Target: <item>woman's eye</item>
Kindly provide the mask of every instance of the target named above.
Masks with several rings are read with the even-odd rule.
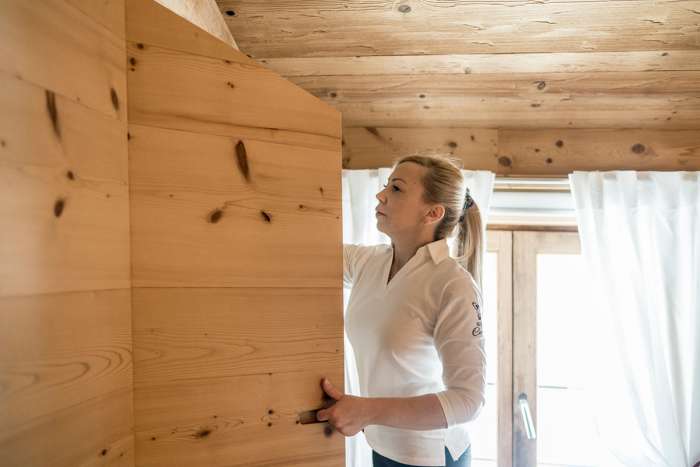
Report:
[[[396,191],[400,191],[396,185],[392,185],[392,186]],[[387,184],[382,185],[386,188],[389,185]]]

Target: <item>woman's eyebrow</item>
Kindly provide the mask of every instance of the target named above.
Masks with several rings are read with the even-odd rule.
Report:
[[[405,183],[406,183],[405,180],[404,180],[400,178],[395,177],[391,180],[397,181],[401,181]]]

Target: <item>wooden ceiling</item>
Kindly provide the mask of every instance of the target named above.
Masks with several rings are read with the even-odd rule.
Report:
[[[618,138],[608,131],[616,129],[675,131],[686,140],[700,129],[700,0],[608,0],[507,0],[493,1],[403,0],[399,1],[271,0],[216,0],[219,8],[240,50],[341,111],[346,138],[363,139],[360,145],[390,132],[401,141],[419,131],[440,143],[418,143],[421,149],[458,151],[458,138],[484,146],[495,167],[508,170],[514,166],[499,162],[502,131],[534,130],[551,132],[554,144],[575,129],[604,130],[614,145]],[[685,148],[686,167],[700,161],[700,140]],[[485,139],[476,142],[473,130],[488,130]],[[351,148],[346,148],[346,166],[351,167]],[[622,150],[634,154],[631,146],[645,142],[633,142]],[[671,166],[680,166],[678,153]]]

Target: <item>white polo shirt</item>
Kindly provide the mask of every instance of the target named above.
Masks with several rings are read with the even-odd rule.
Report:
[[[447,241],[443,239],[421,246],[412,258],[387,282],[393,256],[393,246],[384,244],[368,246],[344,243],[344,286],[352,288],[346,309],[345,330],[354,351],[358,373],[361,397],[407,397],[436,392],[448,423],[448,428],[429,430],[411,430],[379,425],[369,425],[363,430],[368,444],[381,455],[401,463],[428,466],[445,465],[445,446],[456,460],[471,443],[465,423],[476,418],[485,402],[486,372],[485,340],[481,325],[481,294],[471,274],[449,255]]]

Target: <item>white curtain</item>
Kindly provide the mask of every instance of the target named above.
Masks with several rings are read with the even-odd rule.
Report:
[[[691,467],[700,460],[700,302],[700,172],[656,172],[612,171],[608,172],[575,172],[569,176],[577,214],[582,255],[590,282],[581,286],[591,287],[591,303],[586,318],[590,347],[590,364],[581,368],[586,374],[585,384],[597,429],[605,448],[625,467]]]
[[[361,170],[342,170],[342,180],[343,242],[370,245],[383,243],[391,244],[390,238],[376,228],[375,208],[379,202],[375,196],[382,189],[392,171],[391,167]],[[484,239],[488,211],[495,178],[494,172],[462,170],[465,181],[470,190],[470,194],[481,211],[483,228],[482,237]],[[365,439],[362,431],[356,435],[346,438],[346,467],[372,467],[371,450]],[[345,385],[346,393],[359,396],[359,385],[353,351],[349,341],[345,335]],[[347,306],[350,291],[346,289],[344,293],[344,305]],[[454,239],[448,239],[449,246],[454,249]],[[484,240],[484,252],[486,247]]]

